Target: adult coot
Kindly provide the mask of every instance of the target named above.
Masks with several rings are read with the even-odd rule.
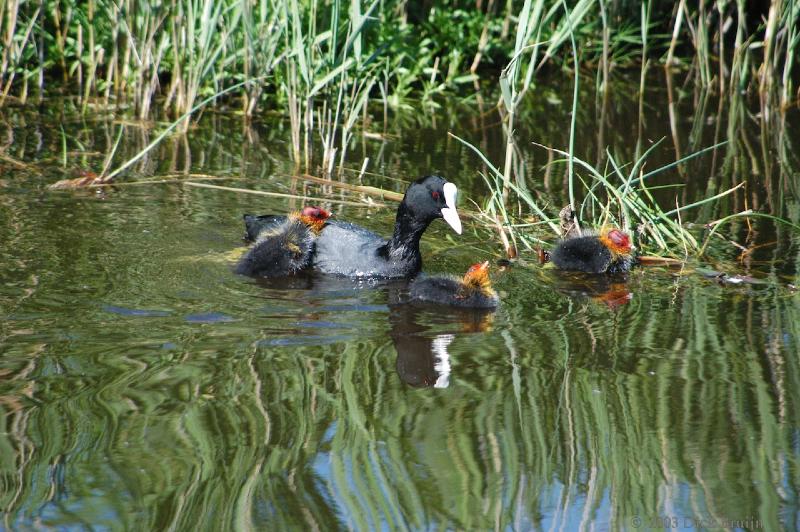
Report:
[[[616,228],[605,228],[597,235],[586,235],[566,239],[559,242],[551,254],[551,260],[560,270],[577,271],[588,273],[619,273],[629,271],[634,264],[630,236]]]
[[[239,274],[264,277],[280,277],[294,274],[310,266],[316,238],[324,226],[330,215],[326,210],[316,207],[306,207],[301,211],[283,217],[283,223],[276,223],[261,230],[253,246],[242,258],[237,265],[235,271]]]
[[[499,299],[492,287],[488,276],[489,262],[473,264],[462,279],[450,276],[439,276],[421,277],[412,282],[410,286],[410,295],[411,301],[440,304],[464,308],[489,309],[497,307]]]
[[[397,211],[394,233],[388,240],[360,226],[344,221],[328,221],[316,239],[315,248],[311,255],[311,268],[318,272],[354,277],[400,278],[409,277],[420,271],[422,262],[419,246],[420,237],[433,220],[441,217],[460,235],[462,230],[461,223],[455,207],[457,186],[437,174],[418,179],[409,186]],[[265,228],[280,224],[281,217],[272,215],[260,216],[245,215],[246,237],[251,239]]]

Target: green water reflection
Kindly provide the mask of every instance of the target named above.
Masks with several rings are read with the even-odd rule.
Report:
[[[785,287],[798,262],[797,244],[785,233],[755,221],[772,246],[756,255],[770,283],[732,287],[664,268],[637,270],[626,280],[599,283],[566,278],[530,265],[492,274],[504,303],[493,316],[403,306],[403,283],[363,283],[316,277],[266,283],[233,275],[224,254],[239,245],[241,212],[287,212],[297,203],[172,185],[123,187],[102,191],[48,193],[41,187],[66,175],[56,164],[43,175],[3,169],[0,224],[0,503],[7,528],[224,529],[476,529],[631,528],[671,517],[687,528],[742,521],[741,528],[797,529],[800,439],[800,295]],[[282,191],[306,187],[281,175],[290,171],[281,126],[256,128],[261,136],[248,141],[238,120],[212,116],[186,142],[168,146],[137,168],[139,176],[189,169],[193,172],[244,177],[224,184]],[[478,201],[483,193],[473,158],[444,136],[441,123],[407,131],[378,156],[369,142],[356,148],[381,161],[381,172],[406,178],[440,168]],[[491,259],[498,248],[470,227],[453,248],[445,224],[435,223],[423,239],[427,270],[460,272],[476,258]],[[5,127],[16,136],[10,153],[24,162],[58,157],[60,138],[51,118],[22,113],[10,115]],[[388,211],[334,205],[338,215],[388,233],[392,220]],[[75,134],[101,153],[114,138],[114,125],[76,123]],[[404,183],[376,179],[372,184],[402,190]],[[796,208],[796,197],[785,195],[786,209]],[[146,140],[129,137],[131,151]],[[692,190],[704,192],[708,183],[694,183]],[[500,142],[489,128],[486,143]]]

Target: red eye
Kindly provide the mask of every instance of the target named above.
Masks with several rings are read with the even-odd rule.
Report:
[[[440,195],[438,191],[432,191],[431,194],[432,197],[437,200],[439,199]]]

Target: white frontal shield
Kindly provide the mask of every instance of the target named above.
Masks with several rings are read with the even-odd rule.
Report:
[[[441,213],[444,219],[458,235],[462,233],[462,227],[460,219],[455,207],[457,192],[457,186],[449,182],[444,184],[443,189],[445,199],[446,207],[441,209]]]

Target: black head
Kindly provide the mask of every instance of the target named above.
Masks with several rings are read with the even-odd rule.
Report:
[[[420,178],[410,185],[403,199],[403,203],[408,213],[415,219],[427,223],[437,218],[443,218],[452,228],[456,233],[461,234],[462,230],[461,223],[455,207],[457,191],[456,185],[437,175],[431,175]]]

